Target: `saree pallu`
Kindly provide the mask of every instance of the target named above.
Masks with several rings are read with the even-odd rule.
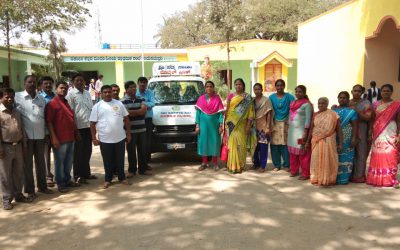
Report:
[[[400,102],[396,101],[389,103],[378,103],[376,109],[376,118],[373,129],[373,140],[371,152],[370,166],[369,167],[367,177],[367,184],[380,187],[391,187],[399,183],[396,179],[399,156],[399,147],[396,143],[397,130],[396,117],[400,109]]]
[[[368,134],[369,126],[368,121],[363,120],[358,118],[358,143],[355,150],[355,156],[352,177],[352,182],[365,182],[365,176],[366,164],[369,152],[368,145]],[[359,103],[355,105],[356,107],[364,113],[371,111],[371,104],[368,100],[364,100]]]
[[[255,120],[256,128],[257,142],[260,143],[268,144],[269,143],[269,139],[267,134],[266,134],[269,124],[267,124],[267,114],[273,110],[272,105],[268,97],[262,96],[260,100],[258,102],[254,99],[255,111],[255,116],[256,122]]]
[[[349,108],[339,108],[334,110],[339,116],[341,122],[341,126],[343,135],[343,151],[338,153],[339,164],[337,177],[336,184],[348,184],[352,173],[354,157],[355,152],[354,148],[351,148],[351,143],[353,130],[351,122],[357,119],[357,113],[353,110]]]
[[[228,150],[229,148],[227,166],[229,172],[236,173],[240,173],[244,169],[247,153],[247,151],[250,151],[250,154],[253,155],[257,143],[256,140],[256,135],[254,127],[251,131],[250,135],[246,135],[246,128],[248,120],[254,120],[255,117],[254,106],[251,96],[247,94],[242,95],[237,95],[233,97],[230,101],[230,105],[227,113],[226,122],[226,131],[228,131]]]
[[[310,168],[311,172],[310,180],[312,184],[319,185],[332,185],[336,183],[336,180],[338,168],[338,157],[336,139],[336,130],[337,122],[339,118],[337,114],[331,110],[327,110],[323,112],[316,113],[313,120],[312,143],[312,151]]]

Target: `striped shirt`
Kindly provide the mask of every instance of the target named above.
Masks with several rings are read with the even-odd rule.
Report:
[[[135,116],[133,116],[129,115],[130,124],[131,128],[131,133],[139,133],[146,132],[145,119],[145,115]],[[123,99],[121,101],[125,107],[128,111],[133,110],[139,110],[144,103],[144,99],[138,98],[132,99],[129,95],[125,95]]]

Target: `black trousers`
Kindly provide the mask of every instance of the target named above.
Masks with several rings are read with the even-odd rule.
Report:
[[[147,118],[145,119],[146,131],[146,165],[151,159],[151,149],[153,133],[153,127],[152,118]]]
[[[92,139],[91,135],[90,128],[86,128],[82,129],[78,129],[81,137],[81,141],[76,141],[75,144],[74,152],[73,171],[74,178],[79,178],[87,179],[89,178],[91,174],[90,167],[90,161],[92,153]]]
[[[43,190],[47,189],[46,176],[46,169],[44,157],[44,139],[28,139],[27,144],[27,148],[24,153],[24,189],[25,193],[31,194],[35,194],[35,187],[33,171],[33,157],[34,159],[35,163],[36,181],[38,190]]]
[[[129,163],[128,172],[131,173],[136,173],[138,169],[139,174],[143,174],[146,170],[147,161],[146,160],[146,134],[147,133],[144,132],[140,133],[132,133],[132,139],[130,143],[127,146],[128,161]]]
[[[117,143],[105,143],[101,142],[100,144],[100,148],[103,160],[104,167],[105,171],[105,181],[107,182],[111,182],[113,177],[114,169],[116,169],[118,174],[118,178],[120,181],[125,180],[124,166],[125,146],[125,139]]]
[[[52,180],[53,180],[54,176],[52,172],[51,171],[51,156],[52,146],[50,140],[50,138],[47,134],[45,138],[44,149],[44,157],[46,168],[46,178]]]

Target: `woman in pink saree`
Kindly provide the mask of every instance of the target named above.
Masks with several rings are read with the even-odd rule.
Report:
[[[382,100],[378,101],[373,104],[376,116],[375,115],[374,125],[372,129],[373,135],[370,164],[367,176],[367,184],[379,187],[392,187],[399,188],[399,183],[396,177],[399,159],[399,146],[400,138],[399,140],[400,120],[400,102],[392,100],[391,97],[393,93],[393,86],[389,84],[386,84],[381,87]]]

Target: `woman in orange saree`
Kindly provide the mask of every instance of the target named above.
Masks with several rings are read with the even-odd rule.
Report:
[[[306,144],[306,148],[310,147],[310,141],[312,150],[311,159],[310,171],[311,173],[310,180],[313,185],[327,186],[336,184],[336,181],[338,169],[338,148],[340,152],[343,147],[343,139],[339,117],[334,111],[327,109],[329,102],[327,98],[323,97],[318,100],[318,104],[319,112],[315,113],[313,118],[310,135]]]
[[[376,115],[373,128],[373,138],[370,163],[367,176],[367,184],[380,187],[392,187],[399,188],[399,183],[396,178],[399,159],[399,145],[400,139],[399,135],[400,125],[400,102],[392,100],[391,96],[393,92],[393,86],[389,84],[386,84],[381,87],[382,100],[374,103],[373,105]]]

